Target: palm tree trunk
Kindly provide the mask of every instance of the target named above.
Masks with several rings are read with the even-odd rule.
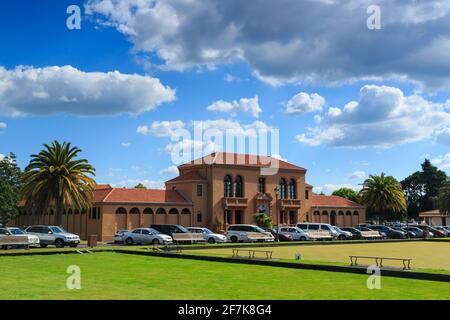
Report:
[[[55,221],[55,225],[60,226],[62,226],[62,222],[63,206],[62,202],[58,200],[57,203],[56,208]]]

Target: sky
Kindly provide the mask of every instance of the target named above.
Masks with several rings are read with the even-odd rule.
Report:
[[[450,12],[450,3],[446,1],[379,0],[374,10],[371,1],[299,0],[268,1],[208,0],[90,0],[84,1],[16,0],[0,2],[0,158],[10,152],[15,153],[22,168],[29,162],[31,154],[39,152],[44,144],[55,140],[68,141],[82,149],[82,154],[96,169],[96,181],[119,187],[132,187],[140,182],[151,188],[162,188],[165,181],[178,175],[172,153],[182,147],[203,151],[220,150],[220,145],[193,138],[180,141],[176,134],[183,130],[193,133],[194,122],[201,122],[203,127],[248,137],[253,131],[267,133],[279,132],[279,148],[274,155],[307,169],[307,182],[315,186],[314,191],[329,193],[342,186],[358,189],[368,175],[384,172],[401,180],[418,169],[425,158],[450,174]],[[76,11],[72,11],[71,4],[80,8],[80,29],[76,28]]]

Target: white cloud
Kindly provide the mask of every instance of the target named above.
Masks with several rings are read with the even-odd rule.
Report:
[[[358,192],[359,191],[361,190],[362,186],[358,185],[346,184],[326,184],[322,186],[314,186],[313,190],[315,194],[316,193],[320,193],[322,192],[325,194],[330,195],[332,192],[341,188],[349,188],[354,190]]]
[[[217,146],[214,142],[210,141],[204,141],[185,139],[174,143],[172,142],[165,147],[165,151],[170,154],[179,154],[188,153],[186,154],[196,153],[196,154],[200,153],[204,155],[209,154],[215,151],[219,151]]]
[[[449,72],[450,64],[447,53],[450,47],[450,38],[448,32],[448,22],[450,14],[450,3],[446,0],[417,1],[413,0],[380,0],[376,2],[382,9],[382,32],[375,32],[365,29],[366,10],[371,1],[349,0],[344,2],[327,0],[313,1],[284,0],[281,4],[275,1],[203,0],[89,0],[86,6],[86,15],[101,25],[115,28],[133,44],[135,52],[143,52],[156,57],[152,63],[165,70],[184,70],[190,68],[213,69],[218,65],[246,62],[256,77],[273,85],[289,82],[337,84],[370,79],[399,79],[418,83],[437,88],[450,88]]]
[[[310,112],[314,112],[321,111],[325,103],[325,99],[316,93],[310,94],[304,92],[300,92],[288,101],[286,105],[286,113],[291,114],[302,114]]]
[[[240,81],[241,79],[239,77],[231,75],[232,74],[226,74],[224,78],[224,81],[231,83],[232,82]]]
[[[450,146],[450,127],[442,130],[437,133],[437,142],[441,144]]]
[[[391,147],[395,145],[419,141],[437,136],[439,141],[445,138],[438,136],[447,133],[450,123],[450,114],[446,109],[445,104],[431,102],[416,94],[405,96],[401,90],[393,87],[371,85],[367,85],[361,88],[359,101],[353,101],[346,104],[342,109],[330,108],[327,115],[321,123],[315,127],[309,128],[307,132],[295,136],[298,141],[309,146],[327,145],[341,147]]]
[[[213,130],[218,130],[221,134],[226,135],[226,134],[238,136],[250,136],[258,134],[258,132],[262,133],[266,133],[271,132],[274,128],[261,121],[255,121],[249,124],[241,124],[240,122],[233,120],[220,119],[216,120],[209,120],[194,122],[193,125],[201,125],[204,131]]]
[[[352,173],[349,177],[349,179],[363,179],[368,175],[363,171],[356,171]]]
[[[228,113],[232,116],[236,116],[240,112],[244,113],[249,114],[257,119],[262,110],[259,105],[259,99],[257,95],[253,98],[242,98],[238,101],[227,102],[227,101],[220,100],[213,103],[207,107],[207,110],[217,112]]]
[[[281,155],[277,154],[272,154],[271,156],[272,158],[279,159],[279,160],[287,162],[288,161],[287,158],[283,158]]]
[[[184,124],[182,121],[178,120],[179,121],[154,121],[149,127],[145,125],[137,127],[137,132],[144,135],[154,135],[160,137],[169,137],[173,135],[176,130],[184,128]]]
[[[0,130],[5,129],[7,128],[7,124],[3,122],[0,122]]]
[[[161,84],[160,79],[134,74],[124,74],[117,71],[109,72],[84,72],[71,66],[56,66],[41,68],[19,66],[12,70],[8,70],[0,66],[0,115],[9,116],[44,115],[67,113],[78,115],[115,115],[124,113],[137,114],[152,110],[161,104],[175,100],[175,91]]]
[[[122,180],[116,183],[110,184],[113,186],[111,187],[122,188],[122,187],[129,188],[133,188],[137,185],[141,183],[142,184],[147,188],[150,189],[165,189],[165,185],[163,181],[152,180],[148,180],[144,179],[143,180],[137,179],[125,179],[127,180]]]
[[[179,173],[178,167],[174,165],[172,166],[170,166],[160,171],[160,174],[169,175],[178,175]]]
[[[442,155],[435,158],[431,160],[431,163],[436,166],[440,169],[442,170],[449,171],[450,169],[450,153],[446,153],[445,155]]]
[[[123,148],[127,148],[130,147],[131,143],[127,142],[122,142],[121,145]]]

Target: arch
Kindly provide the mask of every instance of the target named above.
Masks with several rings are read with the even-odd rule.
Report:
[[[354,211],[353,214],[355,216],[359,216],[359,212],[358,211]]]
[[[224,178],[224,197],[232,197],[232,180],[230,175],[226,175]]]
[[[313,215],[320,215],[320,211],[317,210],[313,212]]]
[[[134,207],[130,210],[130,214],[140,214],[140,210],[138,208]]]
[[[244,195],[244,188],[243,179],[239,174],[236,178],[235,183],[235,197],[240,197],[241,199]]]
[[[159,208],[156,210],[156,214],[166,214],[166,210],[163,208]]]
[[[325,211],[322,211],[322,215],[328,215],[328,211],[327,210],[323,210]]]
[[[336,225],[336,211],[332,210],[330,213],[330,224],[332,225]]]
[[[282,178],[281,178],[279,182],[279,193],[280,199],[286,199],[287,194],[286,193],[286,179]]]
[[[153,214],[153,210],[150,208],[146,208],[143,210],[143,214]]]
[[[171,208],[169,211],[169,214],[173,214],[178,215],[179,211],[175,208]]]
[[[338,210],[338,215],[344,215],[344,213],[341,209],[339,212]]]
[[[297,197],[296,183],[294,179],[290,179],[288,187],[288,198],[291,199],[296,199]]]
[[[181,213],[182,215],[187,214],[191,214],[191,211],[187,208],[183,208],[185,209],[182,209]]]
[[[352,216],[351,211],[347,210],[345,213],[346,216],[351,216],[351,214]]]
[[[127,214],[127,210],[125,208],[121,207],[120,207],[116,209],[116,214]]]

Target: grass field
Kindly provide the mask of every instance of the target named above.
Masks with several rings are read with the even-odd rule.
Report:
[[[0,271],[3,290],[0,290],[0,299],[450,299],[450,284],[446,283],[384,277],[381,282],[382,290],[369,290],[366,286],[367,276],[351,274],[235,264],[180,259],[124,255],[117,253],[96,253],[83,255],[75,254],[42,256],[0,257]],[[69,265],[78,265],[81,269],[81,290],[67,290],[66,285],[66,270]]]
[[[421,241],[419,242],[404,242],[382,243],[358,244],[314,245],[283,246],[267,248],[265,250],[273,250],[273,258],[284,259],[294,259],[294,254],[298,252],[302,254],[302,259],[307,261],[330,262],[342,265],[349,265],[349,255],[376,256],[399,258],[413,258],[412,267],[418,269],[429,269],[450,271],[450,242],[429,242]],[[231,256],[231,249],[225,249],[215,248],[206,250],[197,250],[183,251],[187,253],[226,256]],[[387,262],[386,260],[385,265],[400,266],[402,262]],[[370,264],[374,262],[365,261],[363,259],[360,263]]]

